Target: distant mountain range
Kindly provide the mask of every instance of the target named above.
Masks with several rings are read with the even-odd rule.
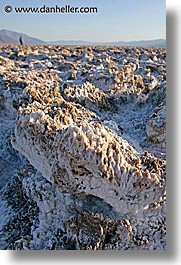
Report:
[[[158,39],[156,40],[150,40],[144,41],[146,40],[138,41],[133,41],[127,42],[123,41],[113,42],[93,42],[78,40],[79,41],[73,40],[69,40],[65,41],[61,40],[58,41],[48,42],[48,44],[57,45],[91,45],[108,46],[135,46],[152,47],[166,47],[166,40],[164,39]]]
[[[166,40],[164,39],[149,40],[135,41],[126,42],[122,41],[114,42],[92,42],[80,40],[65,40],[53,41],[45,42],[39,39],[31,37],[26,34],[22,33],[18,33],[13,31],[2,29],[4,30],[0,30],[0,44],[18,44],[20,36],[22,36],[22,37],[24,44],[42,44],[47,45],[45,44],[56,45],[87,45],[92,46],[90,45],[109,46],[133,46],[152,47],[166,47]]]
[[[3,44],[17,44],[19,43],[19,39],[21,35],[22,36],[23,42],[26,44],[46,44],[46,42],[43,42],[43,41],[36,38],[31,37],[23,33],[18,33],[13,31],[2,29],[4,30],[0,30],[0,43]]]

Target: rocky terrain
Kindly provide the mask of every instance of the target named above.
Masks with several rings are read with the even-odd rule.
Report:
[[[166,56],[166,50],[162,48],[74,46],[58,46],[38,45],[30,46],[0,45],[0,52],[0,208],[1,212],[0,225],[0,249],[27,250],[166,250],[166,245]]]

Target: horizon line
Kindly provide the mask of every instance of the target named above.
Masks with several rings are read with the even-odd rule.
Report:
[[[149,38],[144,39],[130,40],[113,40],[109,41],[105,40],[98,41],[94,40],[76,39],[65,39],[49,40],[45,40],[40,37],[37,37],[32,35],[26,34],[28,33],[14,31],[10,29],[7,29],[3,28],[1,29],[0,30],[1,31],[10,31],[14,33],[27,35],[28,37],[35,38],[46,43],[51,42],[68,41],[81,41],[95,43],[104,43],[121,42],[132,42],[147,41],[164,40],[166,41],[166,36],[165,38],[163,37],[159,37],[152,39],[147,39]]]

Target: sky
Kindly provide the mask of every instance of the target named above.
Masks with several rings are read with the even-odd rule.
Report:
[[[68,40],[80,40],[101,42],[118,41],[150,40],[155,39],[166,38],[166,0],[23,0],[0,0],[0,29],[6,29],[27,34],[45,41]],[[77,7],[96,7],[98,11],[97,13],[76,14],[44,13],[16,13],[14,10],[15,7],[41,7],[45,5],[47,7],[52,7],[57,6],[62,7],[66,5]],[[5,6],[12,6],[12,12],[8,13],[4,12]]]

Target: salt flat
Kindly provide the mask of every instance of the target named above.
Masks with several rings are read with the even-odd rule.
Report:
[[[109,250],[113,249],[126,250],[164,250],[166,246],[166,160],[166,50],[162,48],[119,47],[28,45],[20,46],[0,45],[0,147],[1,200],[0,207],[3,213],[0,224],[0,249],[36,249]]]

